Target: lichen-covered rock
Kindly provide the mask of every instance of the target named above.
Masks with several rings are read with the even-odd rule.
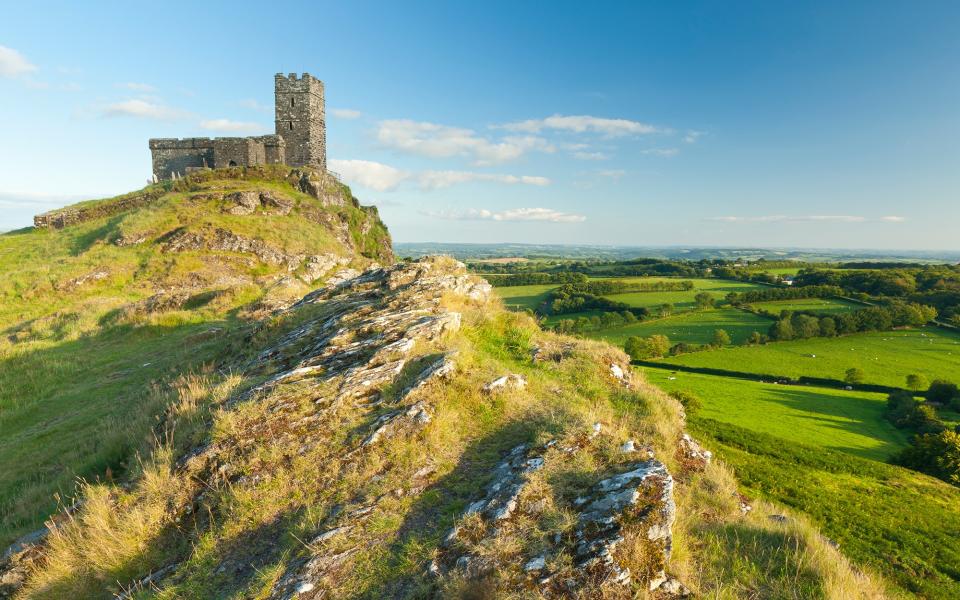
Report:
[[[527,384],[527,380],[523,375],[517,374],[509,374],[497,378],[489,382],[483,387],[483,391],[487,393],[494,393],[501,392],[512,389],[521,390],[525,388]]]
[[[678,443],[678,457],[685,470],[694,471],[703,471],[712,459],[712,452],[706,450],[695,440],[689,434],[683,433]]]

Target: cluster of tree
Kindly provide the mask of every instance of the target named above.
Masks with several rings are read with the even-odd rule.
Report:
[[[624,347],[625,352],[634,360],[643,360],[653,358],[658,358],[668,355],[674,356],[700,350],[719,347],[731,344],[731,338],[727,331],[718,328],[714,333],[711,343],[703,345],[689,344],[683,342],[671,345],[668,336],[658,334],[647,337],[633,336],[627,338]]]
[[[746,291],[739,293],[731,293],[726,296],[726,300],[732,305],[737,306],[748,303],[813,298],[824,298],[842,295],[843,291],[839,286],[823,285],[821,286],[791,287],[780,287]]]
[[[915,303],[894,302],[883,306],[874,306],[851,312],[828,316],[804,311],[782,313],[780,318],[771,325],[768,335],[771,340],[780,341],[818,337],[831,337],[851,333],[888,330],[895,327],[912,326],[916,327],[924,325],[936,317],[936,310],[931,307]]]
[[[636,312],[641,309],[632,308],[629,304],[610,299],[603,296],[632,292],[677,291],[687,291],[693,289],[693,281],[628,282],[614,279],[565,284],[549,292],[547,299],[547,304],[551,314],[564,314],[586,310],[634,311],[636,317],[642,316]],[[643,316],[648,313],[643,308]]]
[[[488,282],[497,287],[505,287],[530,285],[581,283],[586,282],[589,278],[584,274],[580,273],[562,272],[547,273],[541,272],[532,272],[528,273],[500,274],[490,274],[484,275]]]
[[[950,317],[960,313],[960,265],[929,265],[925,266],[905,265],[881,265],[881,269],[872,264],[870,270],[840,270],[802,269],[794,279],[794,286],[829,285],[842,287],[847,294],[864,294],[876,297],[881,296],[899,298],[934,306],[942,313],[950,312]]]
[[[896,427],[909,430],[914,433],[910,446],[894,457],[894,462],[906,467],[935,476],[960,487],[960,426],[952,431],[945,425],[936,412],[935,405],[950,405],[960,410],[960,393],[956,384],[942,380],[932,382],[926,394],[926,402],[918,402],[909,392],[896,392],[888,396],[887,417]]]
[[[581,316],[576,319],[563,319],[557,322],[553,329],[559,333],[570,334],[581,334],[588,331],[618,327],[635,323],[648,315],[647,309],[643,308],[632,308],[634,309],[617,312],[605,312],[599,315],[588,316]]]

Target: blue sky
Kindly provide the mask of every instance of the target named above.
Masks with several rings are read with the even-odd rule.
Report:
[[[585,4],[580,2],[251,3],[15,3],[2,8],[0,36],[0,230],[26,226],[33,214],[83,198],[117,194],[142,186],[151,173],[147,138],[272,132],[272,79],[274,72],[310,72],[326,82],[329,161],[365,203],[376,203],[397,241],[503,242],[960,249],[960,4],[953,2],[669,2]]]

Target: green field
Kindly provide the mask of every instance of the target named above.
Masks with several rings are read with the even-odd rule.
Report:
[[[705,291],[713,294],[717,300],[722,300],[729,292],[742,292],[765,287],[757,284],[718,279],[683,279],[656,277],[628,277],[626,278],[595,278],[599,280],[614,279],[631,283],[646,283],[660,281],[679,281],[688,280],[693,282],[695,289],[688,291],[638,292],[609,295],[608,298],[627,303],[633,307],[656,308],[666,303],[673,304],[675,313],[693,309],[695,305],[694,296],[698,293]],[[559,286],[555,284],[502,287],[494,288],[508,308],[514,309],[534,309],[545,300],[549,291]],[[560,315],[548,318],[548,323],[562,318],[574,318],[594,313],[583,312]]]
[[[778,314],[782,311],[786,310],[791,311],[809,311],[824,314],[833,314],[852,311],[863,308],[865,306],[842,300],[830,298],[810,298],[804,299],[777,301],[769,302],[753,303],[750,305],[756,309],[762,309],[774,314]]]
[[[855,367],[863,369],[866,383],[903,387],[907,374],[916,373],[924,375],[928,380],[941,379],[960,381],[960,335],[938,328],[929,327],[921,329],[857,334],[835,338],[821,338],[773,343],[762,346],[727,348],[684,355],[665,359],[666,363],[697,367],[704,367],[795,378],[802,376],[843,379],[846,370]]]
[[[883,461],[907,445],[907,436],[884,418],[886,396],[882,394],[846,391],[815,387],[767,384],[723,377],[645,368],[643,372],[648,380],[667,391],[681,390],[692,393],[704,401],[704,405],[699,414],[707,418],[729,423],[755,431],[767,433],[792,442],[807,444]]]
[[[957,598],[960,586],[954,566],[960,563],[960,490],[938,480],[882,462],[905,445],[907,435],[891,426],[883,417],[884,399],[882,395],[803,386],[784,386],[713,376],[644,368],[645,378],[667,391],[683,390],[699,397],[703,407],[688,412],[690,430],[734,470],[745,494],[773,500],[807,513],[826,536],[835,541],[846,555],[884,574],[903,589],[931,599]]]
[[[683,342],[693,344],[711,344],[715,330],[720,329],[726,330],[734,344],[741,344],[755,331],[765,333],[770,326],[772,320],[744,311],[731,308],[720,308],[701,311],[690,311],[664,319],[653,319],[615,328],[590,331],[585,335],[597,339],[602,339],[622,347],[628,337],[634,336],[647,337],[658,334],[667,336],[671,343]]]

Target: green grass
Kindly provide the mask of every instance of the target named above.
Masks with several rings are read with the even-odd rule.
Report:
[[[346,217],[351,236],[361,231],[362,211],[352,206],[329,207],[280,180],[216,179],[197,184],[188,192],[171,193],[145,207],[56,230],[25,229],[0,235],[0,546],[40,524],[57,506],[56,493],[68,504],[79,478],[94,479],[120,475],[130,468],[134,451],[142,446],[170,399],[157,391],[173,379],[235,351],[236,334],[245,330],[258,302],[276,292],[300,296],[311,288],[302,283],[276,287],[275,280],[288,275],[286,265],[267,265],[248,254],[197,251],[162,253],[163,235],[180,227],[196,230],[221,228],[265,242],[288,254],[350,253],[323,219]],[[286,216],[259,213],[240,217],[224,213],[225,201],[217,197],[227,190],[268,189],[294,201],[294,210]],[[187,289],[194,299],[184,309],[151,314],[134,310],[134,305],[162,289]],[[108,277],[71,287],[69,281],[106,267]],[[139,245],[121,247],[114,243],[120,236],[146,237]],[[380,236],[382,224],[370,223],[369,238]]]
[[[726,348],[663,359],[667,363],[698,367],[705,367],[795,378],[802,376],[843,379],[847,369],[856,367],[863,370],[866,383],[903,387],[907,375],[914,373],[922,374],[930,381],[940,378],[960,382],[960,335],[938,328],[931,328],[857,334],[835,338],[821,338],[773,343],[762,346]]]
[[[666,335],[672,343],[684,342],[694,344],[706,344],[711,342],[716,329],[726,329],[734,344],[742,343],[755,331],[763,333],[769,328],[771,321],[766,318],[733,308],[720,308],[701,311],[691,311],[663,319],[654,319],[620,327],[587,332],[588,337],[601,339],[622,347],[627,338],[633,336],[648,337],[655,334]]]
[[[814,387],[768,384],[715,376],[646,368],[644,372],[648,380],[665,390],[690,392],[703,400],[704,405],[700,415],[755,431],[771,434],[791,442],[801,443],[883,461],[907,445],[907,435],[894,427],[884,417],[886,395]]]
[[[786,310],[793,311],[809,311],[822,314],[834,314],[852,311],[863,308],[865,306],[838,299],[826,298],[811,298],[807,299],[788,300],[769,302],[754,303],[750,305],[757,309],[763,309],[777,315],[782,311]]]
[[[742,292],[765,287],[757,284],[718,279],[643,277],[625,277],[623,278],[594,278],[598,280],[615,280],[630,283],[646,283],[660,281],[675,281],[688,280],[694,282],[694,289],[689,291],[639,292],[608,295],[608,298],[627,303],[632,307],[656,308],[666,303],[673,304],[676,313],[695,308],[694,296],[698,293],[705,291],[714,295],[717,300],[722,300],[729,292]],[[549,291],[558,287],[557,284],[536,285],[495,288],[507,307],[513,309],[534,309],[545,300]],[[589,313],[577,313],[550,317],[551,320],[581,316]]]
[[[734,471],[742,488],[748,495],[778,502],[807,514],[827,537],[835,541],[846,556],[881,573],[905,591],[933,600],[960,598],[960,490],[941,481],[894,466],[813,445],[799,443],[777,436],[702,417],[692,417],[689,422],[692,431]]]

